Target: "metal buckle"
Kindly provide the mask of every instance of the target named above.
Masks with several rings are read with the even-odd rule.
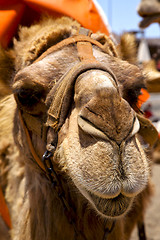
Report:
[[[54,187],[56,186],[58,181],[57,176],[53,168],[53,164],[52,163],[51,158],[53,155],[53,151],[46,150],[42,157],[42,161],[44,165],[46,172]]]

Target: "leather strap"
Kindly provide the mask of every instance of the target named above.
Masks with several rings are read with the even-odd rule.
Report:
[[[32,142],[29,132],[25,124],[21,113],[19,109],[19,117],[21,124],[21,125],[23,128],[25,132],[27,143],[29,147],[30,151],[32,155],[35,160],[35,161],[41,169],[45,172],[45,168],[41,160],[38,156],[37,153],[36,153],[34,148]]]
[[[78,41],[77,44],[78,56],[79,54],[80,61],[85,62],[90,62],[88,63],[94,62],[98,62],[94,56],[93,55],[93,50],[92,45],[90,41],[89,42],[83,41]],[[90,36],[92,32],[89,30],[82,27],[81,29],[80,27],[79,34],[81,34],[86,36]]]
[[[92,46],[90,42],[77,42],[77,47],[78,53],[80,60],[84,62],[84,61],[87,62],[98,62],[94,56],[93,55],[93,50]]]
[[[89,42],[94,45],[98,46],[102,51],[106,52],[103,45],[99,42],[93,39],[88,36],[80,35],[76,35],[72,37],[70,37],[59,42],[57,44],[52,46],[43,53],[42,54],[41,56],[37,58],[34,62],[37,62],[41,60],[53,52],[60,50],[62,48],[71,44],[74,44],[80,42]]]
[[[23,114],[22,118],[25,119],[25,123],[28,129],[29,130],[33,132],[38,136],[44,141],[46,140],[46,136],[47,128],[45,124],[37,117],[25,112],[23,112]]]

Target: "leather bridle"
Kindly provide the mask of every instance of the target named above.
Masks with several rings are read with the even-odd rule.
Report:
[[[76,44],[80,61],[80,62],[74,65],[56,84],[50,91],[49,94],[52,99],[51,103],[47,104],[50,100],[46,99],[46,105],[50,105],[47,113],[48,117],[45,124],[45,128],[51,127],[57,133],[63,124],[66,118],[71,101],[67,102],[69,106],[66,107],[66,101],[65,97],[70,95],[72,99],[70,92],[72,92],[75,82],[78,76],[84,72],[95,69],[102,70],[110,74],[114,80],[114,84],[119,92],[118,84],[116,78],[110,69],[105,66],[96,60],[93,54],[92,44],[96,46],[102,51],[108,53],[108,52],[101,43],[91,38],[90,36],[92,32],[84,28],[80,28],[79,34],[63,40],[50,48],[34,61],[34,63],[41,60],[50,54],[59,50],[66,46],[72,44]],[[32,129],[32,124],[36,118],[31,115],[22,111],[20,106],[19,113],[19,117],[27,138],[28,145],[33,156],[33,157],[43,171],[46,171],[43,162],[38,156],[34,149],[30,135],[28,129]],[[37,128],[42,129],[42,124],[36,120]],[[38,131],[35,133],[42,138],[42,130]],[[19,101],[16,95],[15,96],[16,101],[19,106]],[[45,137],[43,135],[43,140],[46,141]],[[26,119],[24,121],[23,113]],[[114,50],[114,55],[117,56],[115,52]],[[47,132],[46,128],[44,131]],[[56,145],[56,143],[53,144]]]

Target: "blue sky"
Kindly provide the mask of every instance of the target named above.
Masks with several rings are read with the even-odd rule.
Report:
[[[125,31],[139,30],[138,24],[142,18],[138,16],[136,9],[140,1],[141,0],[98,0],[96,1],[100,4],[108,19],[108,21],[113,32],[120,34],[124,32]],[[155,23],[154,23],[144,30],[145,32],[145,37],[150,38],[154,37],[159,38],[160,38],[160,29],[159,24]]]

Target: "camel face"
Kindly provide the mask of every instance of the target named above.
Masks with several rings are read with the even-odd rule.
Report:
[[[100,65],[105,66],[100,68],[96,67],[87,68],[83,71],[79,72],[70,87],[72,95],[64,100],[61,108],[60,117],[62,110],[66,111],[65,117],[57,133],[57,149],[53,158],[53,162],[57,160],[61,168],[65,170],[81,194],[88,202],[90,206],[96,210],[98,214],[108,218],[117,218],[127,213],[131,207],[135,197],[147,187],[149,176],[149,168],[147,159],[138,139],[139,123],[134,111],[125,99],[132,87],[129,85],[134,81],[135,86],[137,79],[141,78],[138,68],[119,59],[99,51],[94,47],[93,53]],[[57,83],[61,82],[65,74],[79,62],[76,49],[69,46],[64,49],[48,55],[42,59],[24,68],[17,73],[13,86],[13,91],[16,97],[19,108],[24,112],[22,116],[27,126],[26,113],[32,116],[32,123],[38,121],[45,125],[48,123],[48,115],[56,93],[54,89]],[[28,125],[36,152],[40,157],[44,153],[46,144],[37,133],[33,126],[32,130]],[[46,138],[55,139],[55,131],[50,131],[50,136]],[[69,97],[71,100],[67,103]],[[51,125],[49,124],[50,129],[52,129]],[[36,123],[34,125],[36,129]]]
[[[151,0],[153,1],[147,0],[141,0],[140,4],[138,6],[137,11],[140,16],[144,18],[143,19],[140,23],[140,27],[145,28],[151,24],[155,22],[160,22],[160,1],[158,0]]]

